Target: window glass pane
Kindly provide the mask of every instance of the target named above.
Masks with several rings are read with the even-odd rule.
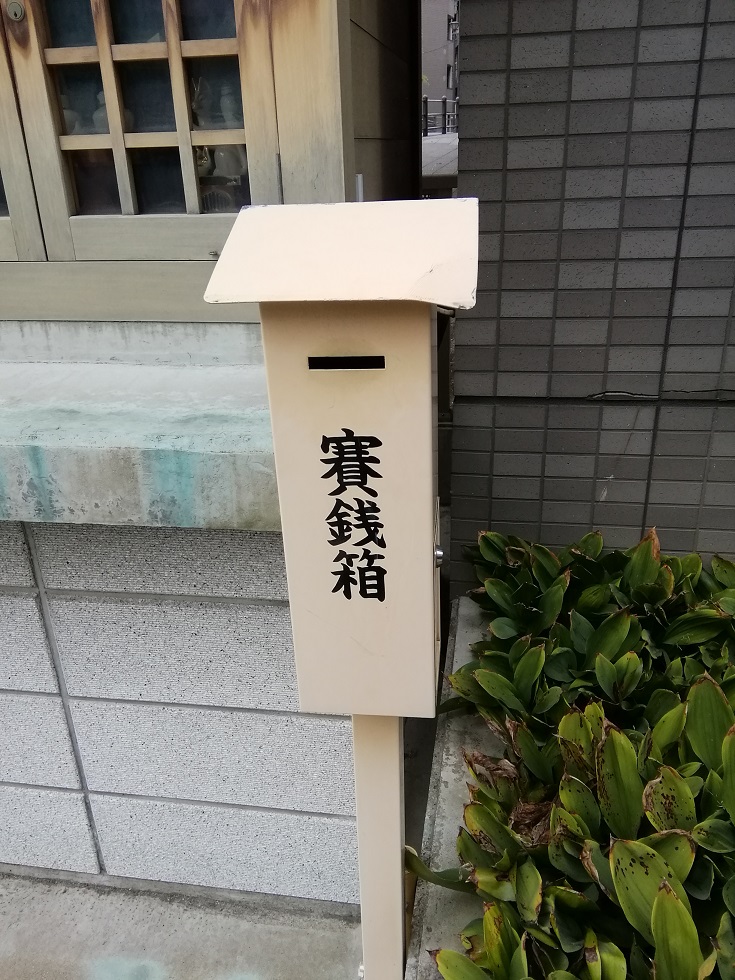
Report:
[[[169,69],[167,62],[151,61],[140,62],[120,63],[118,66],[123,100],[126,111],[126,132],[175,132],[175,120]]]
[[[76,193],[77,214],[119,214],[121,209],[112,151],[103,149],[98,150],[73,151],[68,154],[72,176]]]
[[[217,146],[195,148],[197,168],[201,192],[202,213],[209,213],[238,211],[242,207],[251,203],[248,176],[248,166],[245,145],[221,145]]]
[[[1,175],[0,176],[0,216],[7,216],[9,212],[8,211],[7,201],[5,193]]]
[[[238,61],[237,57],[220,57],[216,58],[197,58],[187,59],[187,63],[192,101],[192,117],[194,129],[235,129],[243,127],[243,113]]]
[[[90,0],[46,0],[45,6],[49,31],[49,39],[51,47],[84,46],[96,44],[93,21],[91,11]]]
[[[140,213],[185,213],[185,202],[179,152],[176,148],[133,149],[130,154]]]
[[[180,0],[180,6],[183,38],[189,40],[236,37],[233,0]]]
[[[97,64],[82,64],[59,67],[55,70],[64,133],[68,135],[91,133],[108,133],[109,129],[100,69]]]
[[[115,42],[120,44],[131,43],[158,42],[165,40],[165,33],[163,19],[162,8],[160,0],[110,0],[110,8],[113,26],[113,34]]]

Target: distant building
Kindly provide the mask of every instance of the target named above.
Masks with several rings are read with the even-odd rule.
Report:
[[[430,100],[455,99],[457,95],[458,6],[458,0],[422,0],[422,94]]]

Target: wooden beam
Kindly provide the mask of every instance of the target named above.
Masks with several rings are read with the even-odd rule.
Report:
[[[212,39],[186,40],[182,39],[181,44],[182,53],[184,57],[234,56],[238,54],[238,43],[237,38],[216,38]]]
[[[127,148],[170,147],[174,147],[178,146],[178,137],[176,132],[143,132],[139,133],[126,133],[124,139],[124,143]]]
[[[214,130],[194,130],[191,134],[191,140],[194,146],[229,145],[240,145],[246,143],[246,133],[244,129],[218,129]]]
[[[77,135],[63,135],[59,137],[59,144],[62,150],[66,151],[77,150],[104,149],[110,149],[112,146],[112,139],[110,134],[81,134]]]
[[[13,230],[11,218],[4,216],[0,218],[0,261],[5,262],[18,260],[18,255]]]
[[[3,318],[9,320],[116,321],[190,322],[206,323],[211,322],[259,322],[259,312],[256,304],[206,304],[202,298],[215,263],[211,261],[196,261],[24,262],[13,263],[13,275],[3,277],[2,296]]]
[[[5,259],[45,260],[46,256],[22,128],[16,102],[3,27],[0,19],[0,172],[7,201],[10,218],[3,218],[0,236],[0,256]]]
[[[272,14],[272,46],[284,203],[336,202],[354,199],[354,138],[352,114],[349,7],[347,0],[313,0],[309,3],[277,4]]]
[[[99,56],[105,102],[122,214],[134,214],[137,210],[137,205],[131,165],[126,149],[125,138],[125,125],[122,96],[119,81],[114,66],[111,48],[113,33],[108,0],[92,0],[92,13]]]
[[[236,213],[223,214],[189,215],[79,216],[71,218],[72,235],[77,259],[90,261],[101,260],[109,261],[152,260],[209,261],[219,255],[235,220]]]
[[[200,214],[201,208],[198,174],[195,165],[191,134],[192,124],[191,101],[188,82],[182,56],[181,25],[179,6],[177,0],[163,0],[163,12],[175,118],[184,192],[186,210],[188,214]]]
[[[168,55],[167,47],[165,42],[141,42],[139,43],[115,44],[111,45],[112,56],[114,61],[133,61],[156,60],[165,60]]]
[[[45,61],[47,65],[60,65],[94,63],[98,63],[99,59],[98,50],[96,46],[78,46],[74,47],[54,48],[46,48],[44,52]]]
[[[24,19],[17,22],[9,19],[5,3],[0,4],[0,14],[3,20],[13,78],[18,92],[18,101],[39,215],[49,258],[65,261],[75,259],[68,216],[74,209],[74,195],[68,171],[58,142],[59,118],[55,110],[56,96],[51,84],[43,53],[45,45],[44,27],[34,2],[26,1]],[[0,89],[9,95],[13,90],[12,83],[6,80],[0,85]],[[8,141],[10,146],[21,147],[16,135]],[[33,221],[27,208],[22,221]]]
[[[235,0],[236,29],[239,56],[245,142],[248,159],[248,176],[252,203],[261,205],[282,202],[282,192],[280,179],[279,144],[271,37],[270,3],[254,3],[250,0]]]

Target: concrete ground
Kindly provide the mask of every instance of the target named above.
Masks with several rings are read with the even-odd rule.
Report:
[[[154,890],[132,890],[57,880],[0,875],[0,977],[4,980],[296,980],[357,980],[361,956],[360,927],[357,908],[308,901],[252,896],[216,898]]]

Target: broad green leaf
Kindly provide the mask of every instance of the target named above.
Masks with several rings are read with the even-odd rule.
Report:
[[[480,669],[474,672],[475,679],[485,691],[507,708],[523,715],[526,710],[519,698],[512,684],[499,674],[490,670]]]
[[[654,834],[641,839],[641,843],[655,850],[671,868],[678,879],[683,883],[687,880],[692,868],[696,853],[696,846],[692,838],[687,832],[678,830],[671,830]]]
[[[700,950],[697,929],[691,916],[669,884],[664,879],[653,905],[651,923],[654,942],[656,949],[654,960],[656,980],[698,980],[699,970],[703,960]]]
[[[606,584],[597,584],[586,587],[580,595],[575,604],[575,608],[580,612],[584,614],[596,613],[601,611],[606,606],[610,599],[610,586]]]
[[[586,654],[589,642],[594,632],[594,628],[588,620],[573,609],[570,616],[570,633],[573,645],[577,653]]]
[[[602,980],[602,966],[600,957],[598,940],[594,932],[588,929],[585,934],[584,945],[584,959],[585,969],[584,974],[585,980]]]
[[[643,792],[644,810],[651,824],[659,831],[674,830],[674,829],[690,831],[697,822],[696,808],[694,797],[684,778],[675,770],[669,767],[662,767],[658,777],[647,784]]]
[[[500,907],[494,904],[490,904],[486,906],[483,918],[483,925],[485,945],[486,965],[493,975],[499,977],[507,977],[512,957],[520,941],[519,937],[509,925]]]
[[[529,980],[528,971],[529,973],[527,956],[525,948],[528,933],[523,933],[519,944],[512,956],[508,974],[508,980]]]
[[[711,566],[713,575],[721,585],[723,585],[726,589],[735,588],[735,563],[723,558],[719,555],[715,555],[712,560]]]
[[[613,663],[621,653],[625,652],[622,648],[630,629],[631,617],[627,610],[622,609],[607,617],[602,623],[591,635],[587,644],[587,653],[588,663],[593,664],[597,655],[602,654]]]
[[[464,821],[469,832],[478,839],[489,841],[499,854],[507,852],[514,857],[523,850],[523,846],[517,835],[481,804],[468,804],[464,810]]]
[[[686,613],[674,620],[665,633],[662,639],[663,644],[671,646],[679,646],[696,645],[707,642],[722,633],[728,624],[728,618],[713,609],[699,609]]]
[[[485,591],[492,601],[503,613],[512,618],[516,617],[517,611],[517,606],[512,597],[512,592],[506,583],[501,580],[493,578],[489,578],[484,581]]]
[[[489,532],[481,532],[478,538],[478,544],[482,557],[487,561],[501,565],[505,564],[505,551],[508,545],[507,539],[498,533]]]
[[[617,947],[614,943],[604,940],[598,940],[598,947],[601,964],[601,980],[626,980],[627,974],[627,965],[625,956],[621,949]]]
[[[590,726],[593,740],[599,741],[603,738],[605,717],[603,707],[599,701],[590,701],[586,706],[583,713]]]
[[[717,770],[722,763],[722,753],[723,741],[727,732],[735,723],[735,715],[722,691],[709,675],[704,675],[691,686],[687,700],[686,734],[696,755],[711,769]]]
[[[607,857],[603,854],[599,844],[595,841],[586,840],[581,851],[580,859],[591,880],[597,883],[605,894],[617,903],[610,863]]]
[[[499,901],[512,902],[516,900],[516,891],[509,877],[509,872],[504,872],[486,867],[478,867],[473,870],[470,881],[475,884],[478,891],[491,898]]]
[[[541,613],[538,623],[538,627],[539,631],[548,629],[556,620],[561,610],[564,599],[565,589],[563,585],[559,584],[555,584],[548,589],[542,596],[539,604]]]
[[[451,950],[441,950],[433,953],[439,973],[446,980],[488,980],[488,975],[464,955]]]
[[[735,980],[735,933],[731,916],[726,912],[722,917],[715,941],[715,945],[717,952],[717,964],[721,980]]]
[[[731,616],[735,616],[735,589],[731,589],[724,593],[720,594],[716,600],[721,609],[729,615]]]
[[[619,658],[614,665],[615,667],[617,679],[617,687],[621,699],[625,699],[635,690],[642,675],[643,669],[643,663],[634,652],[630,651]]]
[[[513,678],[514,686],[521,700],[526,703],[530,702],[533,686],[541,673],[545,662],[545,652],[543,646],[535,646],[528,650],[520,659],[515,669]]]
[[[456,844],[456,850],[461,862],[465,865],[475,868],[487,866],[494,867],[497,862],[497,854],[492,854],[484,849],[469,833],[464,827],[460,827]]]
[[[631,589],[655,583],[659,575],[660,565],[659,557],[660,551],[658,538],[654,528],[649,532],[633,550],[630,560],[624,571],[623,578]]]
[[[588,557],[594,559],[600,556],[604,543],[602,535],[598,532],[591,532],[584,535],[577,543],[577,550]]]
[[[549,760],[538,747],[532,734],[526,726],[521,724],[515,731],[514,740],[518,753],[529,770],[539,779],[546,783],[550,783],[553,778],[552,766]]]
[[[735,873],[728,878],[722,890],[722,895],[724,902],[731,914],[735,914]]]
[[[543,897],[543,885],[541,876],[532,860],[529,859],[518,864],[515,871],[516,902],[522,921],[530,923],[537,923]]]
[[[695,553],[691,553],[681,558],[682,575],[686,577],[690,577],[693,586],[697,586],[702,570],[702,564],[701,557]]]
[[[687,910],[691,912],[685,890],[671,868],[657,852],[640,842],[631,840],[615,840],[610,851],[610,863],[617,896],[628,922],[650,942],[654,943],[651,922],[652,909],[662,881],[667,881]]]
[[[611,727],[597,748],[596,759],[597,787],[600,809],[613,835],[620,838],[635,838],[643,814],[642,793],[643,785],[638,772],[636,752],[631,742],[623,732]]]
[[[719,853],[730,853],[735,851],[735,828],[731,822],[713,818],[709,818],[696,825],[691,832],[696,843],[707,850]]]
[[[591,727],[585,716],[579,710],[573,710],[562,717],[557,730],[562,754],[567,771],[571,774],[584,779],[593,773],[595,768],[593,735]]]
[[[661,758],[669,746],[678,741],[684,729],[686,717],[686,707],[685,703],[681,703],[664,714],[654,726],[652,732],[653,744],[660,754],[657,758]]]
[[[558,576],[561,568],[558,558],[549,550],[539,545],[532,545],[531,549],[533,573],[540,586],[543,590],[547,589]]]
[[[464,879],[464,872],[459,868],[436,872],[431,871],[423,862],[414,849],[406,846],[405,851],[405,865],[406,869],[426,881],[453,890],[471,893],[475,890],[472,885]]]
[[[580,816],[592,834],[596,836],[600,826],[600,810],[594,795],[587,785],[580,780],[565,773],[561,780],[559,787],[559,797],[563,806],[567,811]]]
[[[492,633],[500,639],[507,639],[518,635],[521,631],[520,626],[514,621],[506,617],[497,617],[490,622],[489,628]]]
[[[558,686],[553,686],[537,699],[533,707],[533,713],[536,715],[544,714],[556,705],[559,701],[562,695],[562,688]]]
[[[616,668],[603,654],[598,654],[595,661],[595,672],[598,683],[609,699],[615,700],[616,691],[617,673]]]
[[[726,732],[722,745],[722,760],[723,764],[722,787],[722,802],[734,824],[735,822],[735,725]]]

